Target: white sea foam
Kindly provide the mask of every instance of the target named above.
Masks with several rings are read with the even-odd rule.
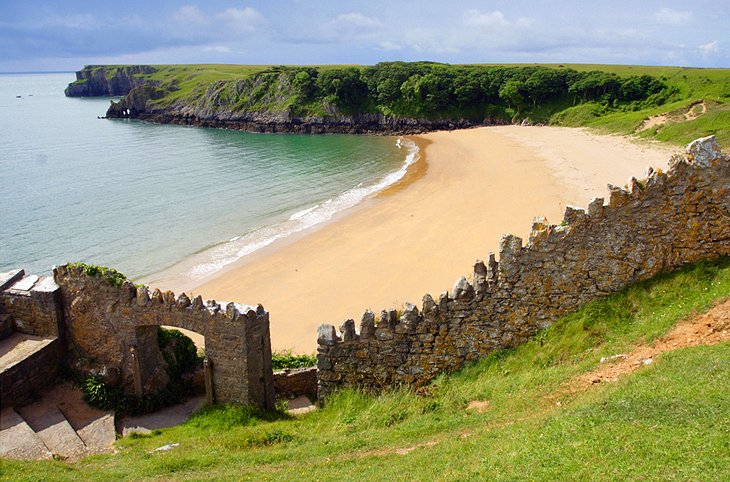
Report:
[[[192,279],[199,279],[208,276],[243,257],[267,246],[278,240],[328,221],[340,212],[353,207],[368,197],[396,183],[405,176],[409,167],[419,159],[420,155],[417,145],[410,140],[398,138],[396,144],[397,148],[406,150],[405,160],[398,170],[385,175],[370,184],[361,183],[335,197],[315,205],[291,214],[287,220],[277,224],[261,228],[241,236],[234,237],[228,242],[213,248],[207,252],[205,261],[194,265],[189,274]]]

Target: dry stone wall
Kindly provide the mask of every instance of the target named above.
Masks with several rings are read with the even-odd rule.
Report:
[[[274,407],[273,378],[269,332],[269,315],[260,304],[256,308],[230,303],[224,306],[214,301],[203,302],[201,296],[191,299],[184,293],[177,297],[170,291],[162,292],[156,288],[151,294],[146,286],[136,287],[128,281],[118,287],[110,284],[102,277],[85,275],[82,267],[62,266],[54,269],[54,277],[61,289],[65,334],[74,359],[83,366],[76,367],[84,371],[93,371],[112,381],[131,388],[140,383],[143,393],[149,393],[162,387],[167,383],[166,364],[157,347],[156,327],[163,325],[190,330],[205,336],[206,357],[212,366],[214,398],[217,402],[248,403],[270,408]],[[140,379],[135,380],[135,369]]]
[[[32,275],[26,276],[24,270],[17,270],[7,274],[8,278],[4,283],[0,283],[0,303],[3,311],[12,317],[14,325],[13,329],[18,332],[36,336],[59,336],[59,324],[62,315],[58,287],[50,277]]]
[[[599,198],[592,201],[586,210],[568,207],[561,225],[551,225],[543,218],[535,218],[526,247],[520,238],[508,234],[500,240],[499,258],[490,252],[487,263],[475,263],[472,282],[462,277],[450,292],[443,292],[437,300],[427,294],[420,309],[407,303],[402,311],[383,310],[377,323],[373,312],[365,311],[357,334],[354,320],[345,321],[338,334],[333,325],[321,325],[318,330],[318,396],[322,399],[339,387],[382,387],[426,382],[442,372],[453,370],[498,348],[513,347],[524,342],[538,331],[549,326],[559,317],[594,299],[617,291],[628,285],[695,261],[730,255],[730,156],[722,155],[713,137],[696,140],[687,147],[687,158],[674,157],[667,173],[649,169],[646,180],[631,179],[626,188],[611,186],[608,203]]]

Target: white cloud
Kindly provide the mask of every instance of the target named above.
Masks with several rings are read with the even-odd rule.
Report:
[[[402,50],[403,46],[397,43],[390,41],[381,41],[378,46],[378,50],[387,51],[395,51]]]
[[[197,6],[191,5],[186,5],[181,7],[173,14],[173,18],[175,21],[188,24],[201,25],[208,23],[208,18]]]
[[[241,9],[233,8],[228,8],[217,15],[218,19],[224,22],[231,31],[244,34],[254,32],[266,23],[265,17],[255,9],[250,7]]]
[[[719,48],[719,43],[716,39],[714,41],[701,45],[698,47],[702,56],[707,57],[718,53],[720,49]]]
[[[206,46],[202,48],[203,53],[204,52],[221,53],[231,53],[232,51],[229,47],[221,45],[215,45],[213,46]]]
[[[359,12],[350,12],[338,15],[322,25],[320,36],[323,38],[330,38],[336,41],[346,40],[347,41],[361,41],[376,38],[383,28],[383,24],[379,19],[367,16]]]
[[[36,26],[40,28],[56,27],[60,27],[73,30],[94,30],[102,27],[103,23],[95,16],[91,14],[74,14],[76,15],[54,16],[46,17],[38,22]]]
[[[469,9],[464,14],[464,22],[466,25],[480,27],[511,27],[515,26],[522,27],[529,27],[532,23],[532,19],[525,17],[521,17],[514,21],[510,21],[501,11],[484,12],[474,9]]]
[[[485,13],[473,9],[465,12],[464,17],[465,23],[468,25],[487,27],[498,26],[508,26],[509,23],[502,12],[496,11]]]
[[[382,24],[378,19],[366,16],[358,12],[353,12],[349,13],[341,14],[334,18],[334,23],[348,25],[355,28],[368,30],[381,28]]]
[[[658,23],[666,25],[682,25],[688,23],[692,18],[692,13],[688,11],[679,11],[668,8],[663,8],[655,13],[654,18]]]

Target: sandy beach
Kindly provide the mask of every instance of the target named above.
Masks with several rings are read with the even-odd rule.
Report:
[[[412,137],[421,149],[421,158],[399,184],[365,202],[326,225],[297,238],[275,243],[256,255],[246,257],[190,291],[208,298],[264,305],[270,313],[272,344],[275,350],[290,349],[308,354],[316,350],[316,327],[323,322],[339,325],[350,317],[358,323],[365,308],[377,312],[411,302],[418,304],[426,292],[435,296],[451,287],[460,276],[470,274],[475,260],[487,258],[489,251],[496,251],[501,234],[511,233],[527,239],[534,216],[545,216],[551,223],[560,223],[566,205],[585,207],[593,197],[607,196],[606,183],[624,185],[631,176],[642,178],[648,165],[664,169],[671,154],[681,149],[636,142],[621,137],[596,135],[582,129],[508,126],[433,133]]]

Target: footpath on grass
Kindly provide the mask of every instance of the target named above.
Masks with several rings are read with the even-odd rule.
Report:
[[[559,408],[602,383],[614,382],[644,366],[654,363],[655,358],[663,353],[682,348],[703,345],[714,345],[730,340],[730,297],[719,301],[707,312],[681,320],[669,333],[651,343],[637,345],[631,352],[618,354],[601,359],[600,365],[591,371],[584,373],[565,382],[555,391],[548,395],[547,400],[551,406]],[[437,437],[411,446],[394,448],[389,450],[372,450],[361,453],[357,457],[382,456],[393,454],[406,455],[416,449],[434,446],[450,438],[452,434],[442,434]],[[492,404],[487,400],[471,400],[467,406],[467,410],[482,413],[488,412]],[[507,422],[503,422],[481,428],[488,432],[503,425],[517,423],[519,419],[512,419]],[[474,434],[474,430],[459,430],[459,438],[465,438]],[[534,418],[541,412],[537,411],[524,418]]]

